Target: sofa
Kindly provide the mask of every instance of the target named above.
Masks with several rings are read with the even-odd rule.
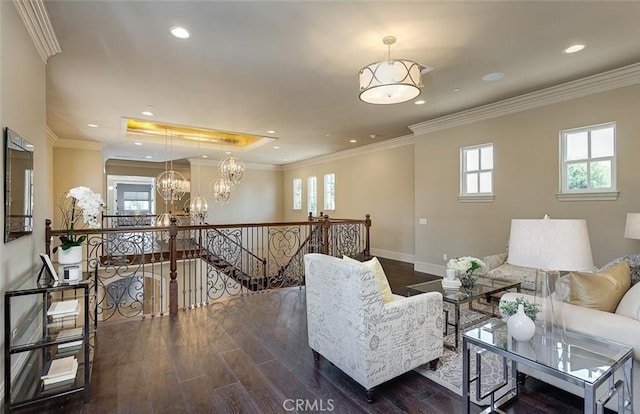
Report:
[[[620,267],[620,263],[625,262],[629,264],[630,288],[624,292],[622,297],[611,312],[569,303],[566,301],[579,302],[571,293],[571,289],[576,289],[577,285],[572,282],[557,291],[570,290],[563,293],[564,298],[562,306],[566,330],[572,331],[628,345],[633,348],[633,402],[635,410],[640,410],[640,282],[640,254],[625,256],[615,260],[599,269],[596,275],[580,274],[584,277],[597,277]],[[582,392],[577,386],[560,381],[552,377],[529,370],[523,368],[523,372],[582,397]],[[533,302],[534,297],[525,293],[508,292],[502,296],[501,301],[509,300],[513,301],[519,296]],[[591,289],[591,295],[596,291],[604,297],[610,298],[610,293]],[[546,306],[546,315],[540,314],[538,318],[550,318],[549,311],[550,307]],[[570,275],[563,277],[562,283],[566,283]],[[557,292],[550,300],[558,300]],[[608,405],[615,409],[615,400]],[[616,377],[621,377],[623,371],[619,371]]]
[[[361,263],[325,255],[312,253],[304,256],[306,288],[308,340],[317,364],[321,355],[365,388],[368,402],[372,401],[374,387],[426,363],[437,361],[443,352],[443,303],[442,294],[435,292],[406,297],[390,294],[385,304],[379,278],[382,268],[375,258],[376,269]]]
[[[483,260],[485,267],[477,271],[478,276],[489,278],[499,278],[503,279],[516,280],[521,282],[521,291],[525,293],[535,294],[536,288],[536,269],[512,265],[507,262],[508,256],[508,252],[496,254],[484,257]]]

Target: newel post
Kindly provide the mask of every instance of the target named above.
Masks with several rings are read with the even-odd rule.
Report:
[[[371,223],[370,214],[366,214],[365,217],[365,228],[366,232],[365,241],[365,246],[364,257],[367,258],[371,257],[370,254],[370,231]]]
[[[331,224],[330,220],[328,215],[324,215],[322,227],[323,228],[322,235],[322,253],[326,255],[329,255],[329,235]]]
[[[49,219],[45,219],[45,253],[49,256],[51,256],[51,244],[52,238],[51,231],[52,233],[51,227],[52,221]]]
[[[177,226],[177,217],[173,216],[170,218],[169,235],[169,248],[170,270],[169,299],[169,309],[170,315],[176,315],[178,312],[178,296],[177,273],[177,262],[176,239],[178,231]]]

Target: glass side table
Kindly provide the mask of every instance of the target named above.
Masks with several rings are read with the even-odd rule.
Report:
[[[477,395],[478,400],[490,397],[491,404],[483,413],[502,412],[498,408],[518,397],[517,364],[521,364],[578,386],[584,390],[584,413],[588,414],[604,412],[604,405],[617,396],[618,402],[618,411],[633,412],[631,391],[633,387],[632,378],[633,349],[629,346],[594,337],[571,332],[567,332],[564,343],[557,337],[550,334],[544,334],[539,328],[530,342],[518,342],[508,335],[506,323],[499,320],[493,320],[483,325],[474,327],[463,332],[463,345],[462,349],[463,363],[463,413],[470,413],[470,394],[472,385],[475,381],[476,394],[480,394],[481,373],[471,378],[470,372],[471,344],[479,348],[478,354],[486,350],[502,357],[505,365],[503,383],[493,388],[485,395]],[[504,391],[504,387],[511,387],[500,399],[493,398],[498,391]],[[597,390],[605,383],[607,388],[605,393],[600,390],[601,397],[597,398]],[[616,380],[613,374],[621,368],[624,375]],[[481,360],[476,354],[476,363],[480,364]],[[478,365],[476,373],[482,372]],[[506,368],[509,360],[511,369]],[[512,381],[509,381],[509,370]]]

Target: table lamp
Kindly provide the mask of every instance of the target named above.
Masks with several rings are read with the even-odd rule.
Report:
[[[640,213],[627,213],[624,237],[630,239],[640,239]]]
[[[552,331],[559,327],[563,338],[565,333],[564,316],[562,312],[563,294],[554,295],[560,272],[577,271],[591,271],[594,267],[586,220],[582,219],[550,219],[547,215],[542,219],[512,219],[509,246],[508,263],[519,266],[536,268],[536,295],[545,299],[542,303],[544,317],[542,320],[545,332],[548,328],[547,321],[550,317]],[[546,307],[547,303],[551,306],[550,315]]]

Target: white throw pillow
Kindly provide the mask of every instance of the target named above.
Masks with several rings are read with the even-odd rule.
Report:
[[[617,314],[631,318],[640,321],[640,283],[637,283],[629,289],[620,301],[615,312]]]
[[[365,262],[361,262],[355,259],[349,257],[343,254],[343,260],[358,263],[364,265],[370,269],[374,273],[382,294],[382,298],[384,303],[388,303],[393,301],[393,295],[391,290],[387,279],[381,264],[376,257],[370,260]]]

